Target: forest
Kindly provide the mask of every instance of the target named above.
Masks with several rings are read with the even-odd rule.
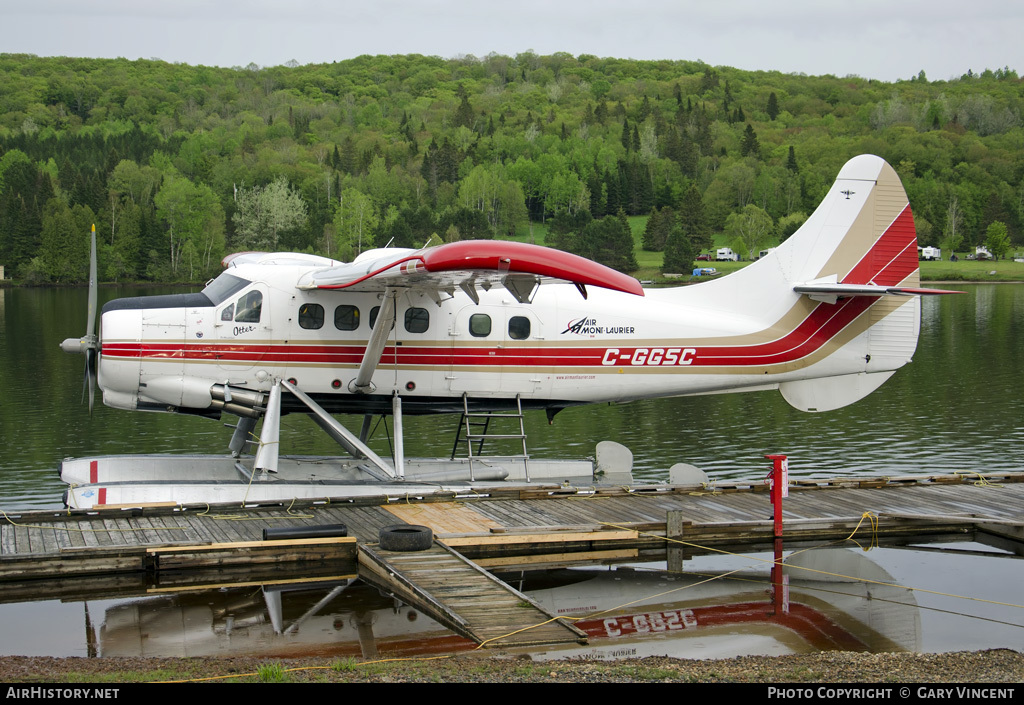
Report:
[[[306,251],[348,261],[364,250],[387,245],[410,247],[460,239],[513,238],[577,252],[629,273],[638,269],[636,248],[656,253],[662,272],[687,272],[697,252],[725,242],[746,258],[790,235],[814,209],[846,159],[861,153],[878,154],[895,167],[908,191],[920,243],[958,252],[984,243],[1003,256],[1024,243],[1024,83],[1009,66],[936,82],[921,74],[892,83],[859,78],[746,71],[694,61],[651,61],[528,53],[482,57],[368,56],[326,64],[216,68],[149,60],[54,58],[0,53],[0,261],[8,276],[29,284],[80,282],[87,277],[88,232],[95,223],[99,244],[99,273],[101,281],[203,281],[218,272],[223,255],[241,250]]]

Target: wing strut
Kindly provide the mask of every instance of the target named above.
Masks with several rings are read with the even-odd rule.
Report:
[[[356,378],[349,383],[349,392],[366,394],[375,391],[371,379],[380,361],[383,350],[395,321],[396,300],[399,289],[387,286],[371,336],[367,344]]]

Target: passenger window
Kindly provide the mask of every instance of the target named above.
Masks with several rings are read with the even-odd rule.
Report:
[[[338,330],[347,331],[357,330],[360,316],[359,310],[356,306],[348,305],[341,305],[335,308],[334,317],[334,325]]]
[[[489,315],[485,314],[473,314],[469,320],[469,329],[472,336],[477,337],[485,337],[489,335],[491,331],[491,319]]]
[[[426,332],[429,326],[429,313],[426,308],[413,308],[406,309],[405,318],[405,328],[407,332],[414,333],[421,333]]]
[[[531,328],[531,324],[529,318],[522,316],[514,316],[509,319],[508,328],[508,334],[511,339],[520,340],[526,339],[530,336]]]
[[[307,329],[318,329],[322,327],[324,323],[324,310],[321,305],[313,303],[308,303],[300,305],[298,320],[300,327]]]
[[[236,308],[235,322],[255,323],[260,321],[261,308],[262,302],[262,294],[258,291],[250,291],[244,295],[238,300]]]
[[[227,306],[222,312],[221,317],[221,321],[225,321],[229,322],[233,320],[234,310],[234,304],[232,303]]]
[[[371,328],[374,327],[377,320],[380,309],[380,306],[376,306],[371,309],[369,317],[369,323]],[[394,328],[394,321],[391,321],[391,328]]]

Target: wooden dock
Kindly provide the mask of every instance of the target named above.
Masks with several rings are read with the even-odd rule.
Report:
[[[358,576],[379,586],[462,635],[486,645],[580,642],[583,633],[545,614],[527,598],[490,574],[581,565],[666,560],[677,566],[688,557],[719,550],[752,551],[768,549],[774,539],[769,497],[764,485],[735,483],[708,488],[658,486],[621,488],[518,487],[461,496],[286,502],[257,506],[155,506],[66,511],[6,512],[0,519],[0,600],[10,602],[28,599],[111,596],[128,591],[195,588],[212,585],[333,580]],[[796,481],[784,503],[784,538],[788,547],[853,539],[864,545],[957,538],[983,541],[1024,556],[1024,472],[979,477],[974,475]],[[376,546],[380,529],[400,522],[431,527],[437,543],[423,552],[382,551]],[[264,528],[315,526],[345,523],[349,537],[261,541]]]

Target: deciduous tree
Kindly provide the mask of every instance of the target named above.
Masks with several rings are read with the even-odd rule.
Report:
[[[726,218],[725,231],[733,243],[733,247],[738,250],[746,251],[748,259],[753,259],[761,247],[774,235],[774,224],[770,215],[760,207],[749,203],[738,213],[732,213]]]
[[[244,249],[273,251],[278,249],[278,241],[283,233],[302,227],[306,223],[307,215],[306,206],[299,193],[291,189],[285,177],[279,177],[265,187],[239,188],[235,198],[236,211],[233,217],[235,226],[236,246]]]

